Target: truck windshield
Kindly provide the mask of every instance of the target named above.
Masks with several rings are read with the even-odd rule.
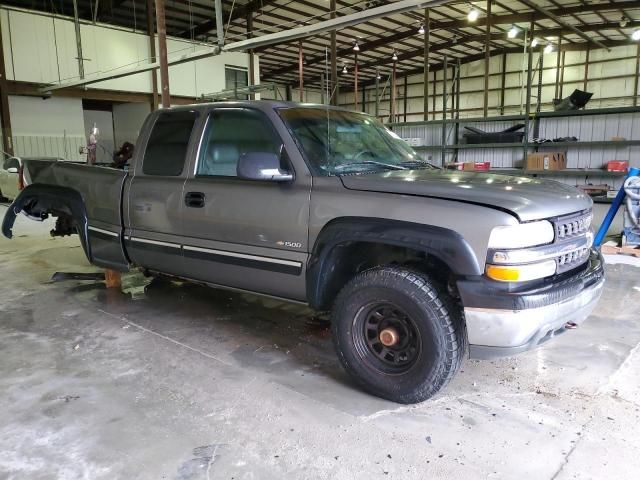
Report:
[[[421,159],[403,140],[372,117],[354,112],[318,108],[300,107],[279,110],[280,114],[298,143],[315,173],[324,176],[393,170],[424,168],[435,168]]]

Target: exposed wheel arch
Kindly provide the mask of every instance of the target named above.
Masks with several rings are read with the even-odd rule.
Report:
[[[307,276],[307,297],[309,304],[318,309],[328,308],[340,289],[356,273],[364,269],[388,263],[404,258],[408,262],[432,259],[443,264],[455,275],[463,276],[483,274],[474,252],[461,235],[454,231],[440,227],[386,219],[355,217],[343,217],[329,222],[317,237],[308,265]],[[363,257],[373,253],[379,262],[374,265],[353,265],[358,262],[364,263]],[[390,261],[384,261],[384,251],[393,253]]]

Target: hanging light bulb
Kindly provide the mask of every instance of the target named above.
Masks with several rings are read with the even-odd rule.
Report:
[[[392,57],[392,59],[394,62],[398,60],[398,57],[396,51],[394,50]]]
[[[419,31],[418,29],[418,34],[423,35],[424,35],[425,31],[425,29],[424,24],[420,24]]]
[[[619,24],[621,28],[625,28],[628,24],[628,19],[624,16],[623,16],[620,21]]]
[[[360,48],[357,39],[354,44],[353,50],[356,52],[359,52],[360,50]]]
[[[534,48],[538,45],[538,40],[537,38],[533,38],[532,42],[531,43],[531,47]]]
[[[515,38],[518,34],[519,31],[517,27],[516,26],[512,26],[512,27],[508,32],[508,38]]]
[[[551,53],[554,51],[554,47],[553,44],[549,43],[545,46],[544,51],[544,53],[547,54]]]
[[[379,80],[381,79],[381,76],[378,70],[376,68],[376,79]]]
[[[468,16],[468,21],[471,22],[475,22],[479,17],[479,12],[477,9],[473,8],[469,11]]]
[[[636,41],[640,40],[640,30],[635,30],[632,34],[632,38],[635,42]]]
[[[347,64],[343,65],[342,73],[345,74],[349,73],[348,72],[346,65]]]

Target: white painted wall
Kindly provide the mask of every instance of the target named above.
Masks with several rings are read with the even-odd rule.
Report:
[[[129,142],[135,145],[138,135],[143,123],[150,111],[150,105],[145,103],[125,103],[123,104],[117,104],[113,105],[113,113],[114,133],[116,149],[120,148],[124,142]]]
[[[79,146],[86,145],[84,127],[82,103],[81,99],[55,97],[44,100],[38,97],[9,96],[9,106],[12,124],[13,141],[15,154],[19,156],[55,156],[71,160],[80,160],[84,158],[78,153]]]
[[[73,20],[67,17],[58,17],[24,10],[2,7],[0,13],[7,78],[11,80],[40,83],[58,83],[79,78],[75,32]],[[150,55],[149,40],[146,34],[99,24],[81,23],[81,33],[84,62],[85,78],[127,67],[148,63]],[[224,65],[248,68],[249,54],[234,51],[169,68],[171,94],[196,98],[204,94],[225,90]],[[152,89],[151,73],[147,72],[93,84],[89,88],[150,93]],[[203,49],[204,45],[185,40],[169,38],[167,43],[169,61],[187,53]],[[255,83],[259,83],[259,61],[256,55],[256,74]]]

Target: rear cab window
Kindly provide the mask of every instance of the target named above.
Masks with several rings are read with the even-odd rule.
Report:
[[[184,169],[190,138],[198,115],[197,111],[174,111],[160,114],[153,126],[146,148],[143,159],[142,170],[145,175],[162,176],[180,176]]]

